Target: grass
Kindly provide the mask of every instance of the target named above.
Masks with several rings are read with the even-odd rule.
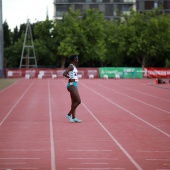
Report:
[[[0,79],[0,90],[1,90],[9,86],[18,80],[16,79]]]

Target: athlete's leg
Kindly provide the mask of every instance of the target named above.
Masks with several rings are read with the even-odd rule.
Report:
[[[77,87],[76,87],[72,85],[68,87],[68,91],[70,92],[71,102],[71,109],[68,114],[69,116],[72,115],[72,119],[76,118],[75,117],[75,114],[77,106],[81,103],[81,101]]]

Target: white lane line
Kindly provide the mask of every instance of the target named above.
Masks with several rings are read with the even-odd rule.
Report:
[[[26,93],[27,93],[31,86],[32,86],[33,82],[27,87],[27,89],[25,91],[14,105],[3,119],[0,123],[0,128],[10,114],[16,106],[22,99]]]
[[[13,152],[30,152],[28,151],[33,152],[46,151],[48,151],[48,149],[0,149],[0,151],[5,151],[6,153],[6,151],[10,152],[8,151]]]
[[[112,150],[66,150],[66,151],[79,152],[112,152]]]
[[[0,160],[21,160],[19,159],[24,160],[39,160],[41,158],[17,158],[13,157],[15,158],[0,158]]]
[[[165,101],[170,102],[170,100],[165,99],[158,97],[154,95],[153,95],[143,92],[129,88],[122,86],[120,87],[122,87],[129,90],[134,91],[138,93],[146,95],[152,97],[156,98],[160,100],[164,100]]]
[[[0,163],[0,165],[23,165],[27,163],[25,162],[7,162],[3,163]]]
[[[82,164],[95,165],[107,165],[109,163],[80,163]]]
[[[121,170],[126,168],[69,168],[67,169],[76,170]]]
[[[142,170],[142,168],[140,166],[132,157],[123,147],[113,136],[106,128],[94,115],[87,107],[82,101],[82,103],[83,105],[90,114],[98,123],[103,129],[110,137],[120,149],[127,157],[130,161],[138,170]]]
[[[137,150],[137,152],[141,152],[154,153],[169,153],[170,151],[160,151],[154,150],[156,151],[152,150],[154,151],[144,150]]]
[[[54,141],[53,128],[52,118],[51,103],[51,97],[50,93],[51,95],[49,81],[48,79],[48,91],[49,105],[49,112],[50,126],[50,136],[51,150],[51,170],[56,170],[55,155]]]
[[[116,158],[91,158],[83,157],[85,158],[78,157],[76,158],[67,158],[70,160],[114,160],[115,161],[119,159]]]
[[[151,161],[168,161],[169,163],[170,159],[156,159],[152,158],[154,159],[149,158],[151,159],[146,159],[144,160]]]
[[[160,132],[165,135],[165,136],[170,137],[170,134],[167,133],[161,130],[148,122],[139,117],[133,113],[129,111],[121,106],[117,104],[111,100],[107,98],[101,94],[90,88],[82,84],[84,87],[90,90],[99,96],[103,98],[111,103],[121,109],[133,116],[143,122],[148,125],[154,129],[158,130]]]
[[[98,84],[104,88],[110,90],[108,91],[112,91],[120,94],[127,97],[137,101],[151,107],[166,113],[170,114],[170,112],[157,107],[147,103],[135,98],[120,92],[106,87],[100,84]]]
[[[9,169],[1,168],[0,169],[1,170],[38,170],[40,168],[34,168],[28,167],[26,168],[13,168],[11,169],[7,168]]]

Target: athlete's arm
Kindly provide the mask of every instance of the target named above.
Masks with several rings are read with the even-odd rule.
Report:
[[[69,66],[65,71],[63,74],[64,77],[69,78],[70,78],[69,75],[69,71],[72,71],[73,70],[73,66],[71,65],[69,65]]]

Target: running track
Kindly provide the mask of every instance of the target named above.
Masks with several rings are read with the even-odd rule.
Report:
[[[83,79],[79,81],[79,91],[82,101],[81,105],[77,108],[77,117],[83,121],[82,123],[71,123],[64,117],[70,108],[70,97],[65,87],[67,82],[66,79],[45,79],[41,80],[35,79],[30,80],[20,79],[16,83],[0,92],[0,170],[170,170],[170,90],[148,85],[152,80],[141,79],[137,80],[124,79],[118,80],[113,80],[94,79],[96,80]]]

